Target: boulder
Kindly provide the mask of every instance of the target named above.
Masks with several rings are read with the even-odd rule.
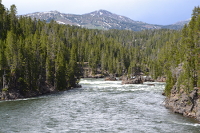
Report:
[[[122,84],[143,84],[143,82],[144,82],[142,77],[140,76],[138,76],[134,78],[129,78],[131,79],[127,78],[123,78],[122,80]]]
[[[106,76],[105,81],[116,81],[117,80],[116,77],[107,77]]]
[[[144,78],[144,82],[154,82],[154,80],[151,76],[147,76]]]
[[[8,92],[6,91],[2,91],[1,99],[4,100],[8,100]]]
[[[158,77],[156,80],[156,82],[166,82],[166,77],[164,76],[160,76],[162,77]]]

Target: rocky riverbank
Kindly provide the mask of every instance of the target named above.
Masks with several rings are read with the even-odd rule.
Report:
[[[165,102],[165,106],[170,109],[175,113],[177,113],[182,114],[182,115],[187,117],[191,117],[199,121],[200,121],[200,88],[196,87],[194,88],[190,91],[187,90],[189,90],[184,84],[178,85],[178,80],[177,80],[180,76],[183,71],[183,64],[180,64],[173,72],[173,76],[176,80],[176,82],[174,86],[172,88],[170,92],[170,95],[166,97]]]
[[[51,93],[57,92],[57,88],[56,90],[55,87],[49,86],[44,86],[46,87],[42,87],[41,90],[32,91],[20,92],[19,90],[11,89],[7,90],[9,89],[3,89],[0,93],[0,100],[13,100],[17,99],[24,98],[34,97],[46,94]]]
[[[199,122],[200,120],[200,102],[199,95],[200,91],[199,88],[194,88],[194,90],[189,93],[186,93],[182,88],[179,92],[176,87],[177,86],[174,86],[171,91],[171,92],[170,96],[166,98],[165,102],[165,106],[173,111],[173,112],[181,114],[184,116],[191,117],[197,119]]]
[[[47,86],[43,86],[40,90],[33,91],[21,92],[18,90],[12,89],[10,90],[6,89],[2,89],[0,92],[0,100],[13,100],[17,99],[26,98],[35,97],[43,95],[48,94],[59,92],[55,87],[49,85],[45,85]],[[81,88],[81,85],[78,84],[74,87],[72,88]],[[70,88],[66,88],[66,90],[72,89]]]

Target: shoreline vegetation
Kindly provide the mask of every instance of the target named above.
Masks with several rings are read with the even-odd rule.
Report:
[[[195,6],[190,23],[184,26],[183,30],[173,30],[165,29],[136,31],[124,30],[102,30],[81,28],[77,26],[63,25],[51,20],[49,24],[42,20],[38,20],[23,16],[17,16],[17,9],[15,5],[11,5],[10,9],[6,9],[0,0],[0,99],[4,100],[7,99],[25,98],[49,93],[62,91],[79,86],[78,84],[81,77],[90,77],[99,78],[108,76],[107,80],[115,80],[115,77],[123,77],[124,83],[140,83],[144,82],[140,77],[145,74],[152,81],[160,78],[160,81],[166,81],[166,87],[163,94],[166,96],[166,106],[176,112],[186,116],[190,116],[200,121],[200,106],[199,102],[200,94],[199,90],[200,84],[200,8]]]
[[[154,82],[165,82],[165,80],[160,80],[161,78],[156,79],[158,80],[153,80],[151,77],[147,76],[141,76],[137,77],[129,78],[125,76],[120,77],[106,76],[100,76],[102,77],[95,76],[97,77],[94,76],[90,77],[82,77],[83,79],[86,78],[92,78],[96,79],[98,78],[105,79],[105,81],[121,81],[123,86],[123,84],[143,84],[145,82],[153,82],[150,84],[146,84],[149,86],[155,86]],[[14,91],[9,91],[6,89],[2,90],[2,92],[0,92],[0,101],[11,100],[16,100],[21,99],[32,98],[45,95],[53,94],[57,93],[62,92],[62,91],[59,91],[53,88],[47,88],[43,91],[45,92],[36,93],[38,92],[30,92],[27,96],[23,96],[19,94],[21,93]],[[62,90],[64,91],[69,90],[75,88],[81,88],[82,86],[78,84],[77,85],[77,86],[69,88],[65,90]],[[162,79],[165,79],[165,77],[162,77]],[[141,80],[140,82],[136,82],[139,80]],[[127,83],[124,83],[125,82]]]

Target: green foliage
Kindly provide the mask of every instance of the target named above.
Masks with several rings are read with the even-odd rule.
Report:
[[[3,88],[2,91],[4,91],[4,92],[8,91],[8,88]]]
[[[167,61],[167,63],[169,63],[170,68],[174,68],[178,66],[178,64],[183,63],[184,63],[181,74],[177,77],[172,77],[179,82],[177,82],[179,88],[182,84],[183,85],[186,92],[188,93],[196,87],[200,87],[200,69],[199,65],[200,61],[200,44],[200,40],[199,36],[200,30],[200,9],[199,7],[195,7],[193,11],[192,18],[189,24],[184,26],[184,27],[181,32],[181,38],[178,35],[173,37],[173,38],[168,42],[173,44],[168,47],[168,50],[164,50],[164,52],[167,51],[171,55],[167,55],[167,53],[164,54],[164,58],[169,57]],[[169,78],[168,82],[167,80],[167,85],[165,91],[167,91],[168,92],[173,82],[170,79],[172,79],[170,75]],[[159,59],[163,56],[160,56]],[[179,40],[176,39],[180,38]]]
[[[167,83],[165,89],[165,95],[168,96],[171,94],[171,90],[173,87],[175,83],[175,81],[174,77],[173,77],[171,72],[169,71],[167,74],[167,82],[166,80]]]
[[[17,10],[15,5],[11,5],[10,11],[5,10],[4,6],[0,4],[0,25],[2,25],[0,31],[1,36],[0,41],[0,69],[1,73],[0,77],[0,83],[3,84],[3,75],[6,74],[6,78],[8,90],[18,90],[22,95],[26,95],[27,92],[33,92],[42,93],[44,87],[54,87],[58,90],[64,90],[70,87],[75,87],[80,76],[80,74],[76,72],[77,70],[77,61],[76,57],[72,57],[70,53],[76,52],[76,50],[71,50],[71,42],[70,38],[73,38],[73,31],[75,31],[77,27],[72,27],[60,25],[53,21],[48,24],[42,21],[37,21],[26,17],[22,17],[17,18],[16,15]],[[71,66],[68,70],[67,66]],[[4,74],[1,72],[6,72]],[[70,32],[66,32],[70,30]],[[70,34],[71,36],[67,36]]]

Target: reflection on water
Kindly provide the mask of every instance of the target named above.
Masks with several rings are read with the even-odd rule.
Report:
[[[36,133],[51,132],[104,132],[114,132],[155,133],[190,133],[196,133],[200,132],[200,125],[191,119],[180,116],[182,115],[175,114],[168,110],[162,105],[165,97],[161,95],[165,85],[164,83],[152,83],[156,86],[148,86],[147,83],[140,85],[121,85],[121,81],[105,81],[102,79],[82,79],[80,83],[83,87],[55,94],[34,98],[17,100],[15,101],[0,101],[0,132],[6,133],[19,132],[32,132]]]

